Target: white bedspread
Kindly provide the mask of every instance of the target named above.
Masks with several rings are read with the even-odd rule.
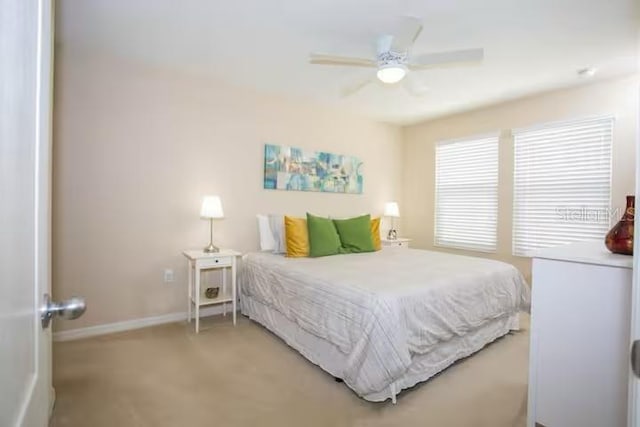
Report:
[[[240,291],[275,309],[306,331],[331,343],[348,357],[342,377],[349,386],[362,396],[382,390],[407,371],[413,355],[435,351],[438,344],[473,331],[491,320],[511,315],[528,308],[530,295],[528,287],[519,271],[510,264],[487,259],[454,255],[438,252],[408,249],[315,258],[289,258],[269,253],[251,253],[244,257]]]

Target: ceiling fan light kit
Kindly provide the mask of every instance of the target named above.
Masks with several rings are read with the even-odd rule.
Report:
[[[406,67],[402,65],[388,65],[390,66],[381,67],[377,72],[377,78],[382,82],[386,84],[393,84],[397,83],[402,80],[405,76],[407,71]]]
[[[378,38],[376,45],[377,54],[375,59],[312,53],[310,57],[310,63],[314,64],[373,68],[377,68],[376,76],[382,82],[388,84],[396,84],[403,80],[409,72],[437,68],[465,65],[482,61],[484,54],[483,49],[467,49],[463,50],[431,53],[415,56],[411,55],[411,50],[423,27],[419,19],[415,17],[403,17],[401,26],[395,35],[383,35]],[[344,96],[351,95],[369,84],[372,79],[370,78],[342,91]],[[425,90],[415,91],[416,86],[424,88],[424,86],[415,84],[416,79],[411,79],[414,84],[404,84],[405,89],[412,95],[421,96]]]
[[[393,84],[399,82],[406,76],[407,70],[406,63],[407,57],[407,53],[400,53],[389,51],[378,53],[377,61],[378,67],[377,78],[384,83],[389,84]]]

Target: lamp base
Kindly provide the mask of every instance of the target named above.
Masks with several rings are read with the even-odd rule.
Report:
[[[203,252],[208,253],[216,253],[220,251],[219,248],[210,243],[208,246],[203,249]]]
[[[396,240],[397,238],[397,231],[394,229],[390,229],[387,236],[387,240]]]

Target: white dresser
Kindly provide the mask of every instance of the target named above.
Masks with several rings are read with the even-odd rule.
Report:
[[[627,395],[629,372],[630,322],[632,275],[632,257],[608,253],[602,241],[580,243],[542,250],[533,258],[531,332],[528,414],[528,427],[625,427],[627,418]]]

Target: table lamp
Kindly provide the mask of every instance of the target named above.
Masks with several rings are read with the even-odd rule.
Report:
[[[213,245],[213,218],[217,219],[224,218],[224,216],[220,198],[221,197],[213,195],[211,196],[205,196],[203,199],[202,205],[200,213],[201,218],[209,219],[210,223],[210,241],[208,246],[204,248],[204,252],[207,253],[219,252],[219,248]]]
[[[391,217],[391,227],[388,233],[387,238],[389,240],[397,240],[397,232],[394,226],[394,218],[399,217],[399,208],[397,202],[386,202],[384,209],[384,217]]]

